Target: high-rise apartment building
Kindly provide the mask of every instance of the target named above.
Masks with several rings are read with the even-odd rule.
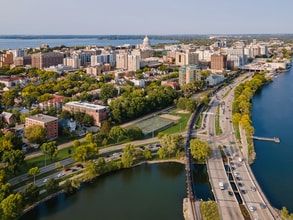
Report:
[[[113,65],[114,63],[114,59],[112,54],[103,54],[99,55],[92,55],[91,58],[91,66],[95,66],[99,64],[109,63],[109,64]]]
[[[6,53],[1,55],[0,56],[0,67],[3,67],[5,65],[9,65],[13,64],[13,54],[9,52]]]
[[[128,65],[128,54],[126,53],[118,53],[120,54],[116,54],[116,68],[119,69],[127,69]]]
[[[227,56],[225,55],[218,54],[215,54],[211,55],[211,69],[213,70],[222,71],[226,69],[227,69]]]
[[[179,68],[179,83],[181,86],[186,84],[193,83],[193,82],[201,79],[201,69],[196,65],[186,65],[188,66],[183,66]]]
[[[139,69],[140,69],[140,56],[136,55],[128,55],[127,58],[127,67],[128,71],[135,71]]]
[[[60,64],[63,64],[63,58],[64,58],[63,54],[55,52],[49,52],[51,53],[47,53],[41,54],[43,53],[34,54],[30,57],[32,57],[32,67],[35,67],[41,69],[48,67],[53,66]]]

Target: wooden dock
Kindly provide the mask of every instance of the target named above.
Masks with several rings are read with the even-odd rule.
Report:
[[[268,138],[264,137],[252,136],[252,139],[259,140],[268,141],[272,141],[276,143],[280,143],[280,139],[278,137]]]

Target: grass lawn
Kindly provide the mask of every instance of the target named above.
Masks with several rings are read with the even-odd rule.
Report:
[[[180,116],[180,118],[177,124],[173,125],[173,126],[166,129],[167,130],[162,131],[162,133],[167,134],[171,134],[178,133],[182,132],[186,130],[187,124],[191,115],[191,113],[177,113],[178,110],[174,112],[173,111],[169,113],[172,115]]]

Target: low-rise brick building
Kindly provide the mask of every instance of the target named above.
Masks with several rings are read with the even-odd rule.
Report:
[[[25,127],[28,128],[29,126],[36,125],[40,125],[44,128],[46,129],[46,139],[48,140],[52,140],[58,137],[58,118],[56,117],[46,115],[42,114],[39,114],[31,116],[25,118]]]
[[[94,104],[89,103],[85,102],[69,102],[62,106],[62,110],[66,110],[72,113],[81,112],[85,113],[93,117],[94,121],[94,125],[98,126],[100,127],[102,121],[107,119],[107,109],[105,106]]]

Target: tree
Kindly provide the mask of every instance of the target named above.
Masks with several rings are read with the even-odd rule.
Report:
[[[38,187],[37,186],[33,184],[30,184],[26,186],[22,193],[22,195],[24,202],[26,205],[34,203],[38,199],[40,191]]]
[[[92,126],[94,124],[94,120],[92,116],[91,115],[85,114],[83,118],[82,123],[88,126]]]
[[[90,144],[78,146],[75,150],[73,157],[76,161],[81,161],[85,162],[86,159],[92,157],[98,157],[99,153],[99,151],[97,145],[94,143],[88,143]]]
[[[85,167],[85,172],[86,170],[85,175],[86,179],[90,181],[92,180],[99,174],[97,169],[97,165],[91,160],[89,161],[88,161]]]
[[[147,160],[152,158],[152,154],[150,149],[148,148],[147,148],[143,151],[143,155],[146,160],[147,158]]]
[[[190,140],[190,147],[191,153],[194,159],[195,159],[199,161],[204,161],[207,157],[211,155],[212,151],[207,141],[203,141],[198,138],[195,138]]]
[[[120,139],[126,134],[126,129],[119,126],[116,126],[112,127],[109,133],[109,137],[113,140],[117,142],[115,143],[119,143]]]
[[[12,189],[11,184],[7,182],[8,183],[0,183],[0,201],[4,200],[6,197],[12,193]]]
[[[104,84],[101,88],[100,94],[99,95],[104,104],[106,104],[108,99],[111,98],[116,97],[118,92],[116,88],[113,85],[109,84]]]
[[[59,184],[57,180],[52,178],[50,179],[48,179],[45,186],[47,193],[50,194],[57,192],[59,189]]]
[[[34,177],[34,185],[35,183],[35,176],[39,174],[40,172],[40,171],[39,167],[35,167],[31,168],[28,172],[28,176],[29,175]]]
[[[11,150],[9,151],[5,151],[2,157],[2,162],[7,163],[8,165],[8,170],[12,172],[13,173],[15,173],[20,170],[21,165],[23,164],[24,158],[25,157],[23,152],[20,150]]]
[[[135,154],[134,156],[135,150],[134,145],[130,144],[127,144],[123,150],[122,157],[121,156],[121,161],[123,165],[123,167],[128,168],[132,166],[133,164],[134,158]]]
[[[79,146],[81,145],[79,144],[81,144],[79,140],[74,140],[73,143],[73,147],[76,148]]]
[[[141,128],[137,127],[130,127],[129,129],[128,127],[127,134],[130,140],[138,140],[143,138],[144,136],[143,132],[142,132]]]
[[[162,156],[165,156],[160,158],[162,158],[174,156],[183,149],[183,136],[179,134],[175,134],[169,135],[170,134],[166,134],[161,138],[160,143],[162,147],[159,150]]]
[[[32,125],[26,128],[25,129],[25,135],[27,139],[28,139],[30,143],[34,143],[41,144],[45,142],[46,138],[46,129],[41,126],[42,125]]]
[[[21,216],[22,210],[22,198],[21,194],[17,193],[15,194],[11,194],[0,203],[0,205],[2,212],[2,219],[16,219]]]
[[[2,97],[3,101],[2,99],[3,104],[7,107],[14,106],[15,103],[14,100],[15,99],[17,94],[16,93],[14,90],[8,90],[4,92]]]
[[[289,219],[289,213],[286,207],[283,206],[281,212],[282,216],[287,219],[288,217]]]
[[[50,141],[52,142],[47,142],[42,144],[41,147],[42,152],[45,154],[45,158],[46,156],[47,154],[52,162],[52,160],[53,158],[57,156],[58,150],[56,143],[56,141]],[[46,161],[45,164],[46,166]]]
[[[60,118],[63,119],[70,119],[72,117],[70,112],[66,110],[63,110],[60,115]]]
[[[85,141],[88,143],[93,143],[93,135],[91,132],[89,133],[85,136]]]

